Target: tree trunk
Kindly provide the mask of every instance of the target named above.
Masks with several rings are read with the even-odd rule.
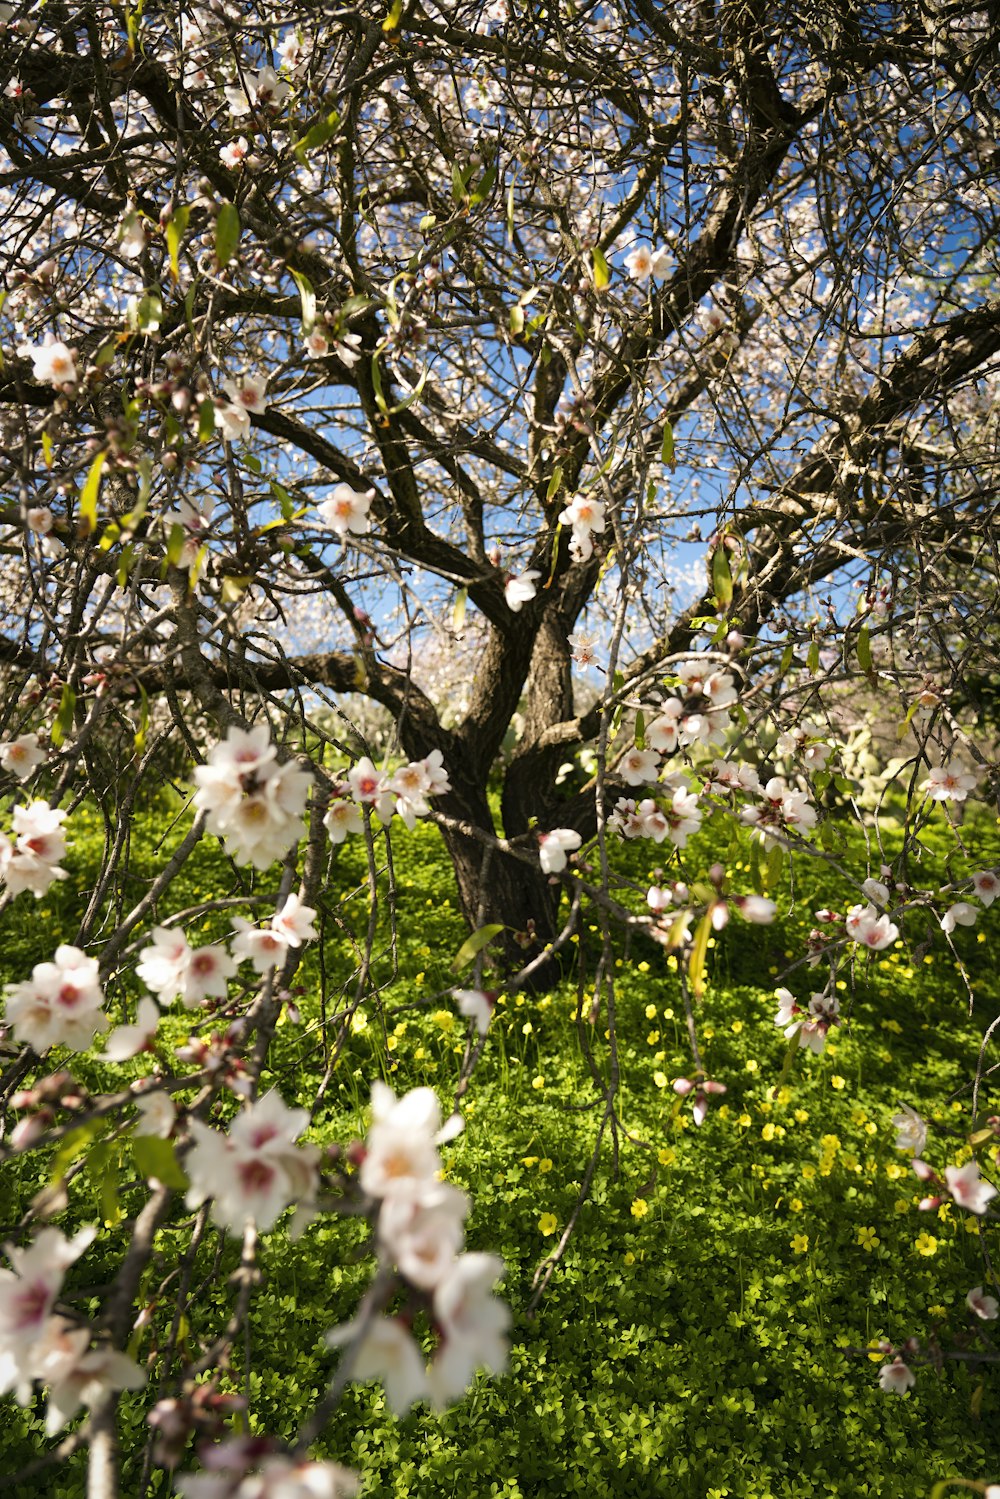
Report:
[[[502,954],[501,965],[507,973],[516,973],[540,954],[557,933],[558,890],[536,864],[525,863],[456,828],[443,826],[441,831],[454,868],[461,911],[471,932],[491,923],[503,923],[505,930],[496,940]],[[497,835],[484,789],[454,786],[453,791],[435,802],[442,812],[492,837]],[[539,965],[526,987],[538,993],[552,987],[562,976],[563,966],[558,956]]]

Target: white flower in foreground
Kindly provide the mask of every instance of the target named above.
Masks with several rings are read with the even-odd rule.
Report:
[[[530,569],[519,575],[511,575],[506,581],[504,590],[506,603],[511,612],[519,612],[525,603],[529,602],[535,598],[537,592],[536,581],[541,575],[540,570]]]
[[[434,1292],[434,1313],[444,1336],[428,1373],[435,1404],[440,1407],[464,1395],[478,1369],[502,1374],[507,1363],[510,1310],[506,1303],[492,1295],[492,1290],[504,1273],[504,1263],[493,1254],[471,1253],[460,1256]]]
[[[224,165],[233,170],[241,167],[250,150],[249,142],[245,136],[241,136],[222,147],[219,152],[220,159]]]
[[[355,1355],[351,1378],[358,1383],[378,1378],[383,1382],[388,1403],[397,1416],[404,1417],[414,1402],[428,1398],[430,1390],[421,1353],[407,1328],[399,1319],[378,1318],[369,1323]],[[331,1347],[352,1341],[361,1330],[351,1322],[327,1333],[326,1340]]]
[[[230,856],[238,863],[250,863],[262,870],[281,857],[305,832],[303,817],[313,775],[290,764],[278,766],[266,724],[249,731],[231,727],[225,740],[212,747],[205,765],[196,767],[194,777],[198,787],[194,800],[195,806],[206,813],[207,831],[221,837]]]
[[[350,535],[364,535],[369,531],[371,522],[370,508],[375,496],[374,488],[362,492],[356,491],[345,483],[339,483],[333,490],[330,497],[318,506],[319,515],[327,528],[346,538]]]
[[[62,945],[56,949],[54,961],[35,965],[31,979],[8,987],[6,991],[6,1016],[18,1041],[26,1042],[39,1054],[54,1045],[64,1045],[77,1052],[88,1049],[95,1034],[107,1030],[109,1022],[101,1008],[104,997],[99,981],[98,963],[74,946]]]
[[[942,916],[940,922],[941,929],[947,934],[954,932],[956,925],[969,927],[975,924],[977,917],[977,909],[968,902],[959,901],[953,904]]]
[[[921,1156],[927,1141],[927,1126],[922,1117],[908,1105],[902,1104],[898,1113],[894,1115],[891,1122],[897,1131],[895,1146],[897,1150],[909,1152],[915,1156]]]
[[[976,789],[977,777],[952,761],[946,765],[931,768],[927,779],[921,785],[920,789],[925,791],[931,800],[942,801],[952,800],[958,802],[964,801],[972,790]]]
[[[350,1499],[358,1492],[359,1478],[355,1473],[334,1463],[295,1459],[282,1455],[266,1456],[257,1473],[245,1475],[246,1452],[238,1449],[228,1461],[226,1447],[241,1448],[238,1441],[203,1455],[203,1459],[215,1472],[180,1476],[174,1479],[175,1491],[186,1499]],[[234,1468],[235,1472],[219,1471]]]
[[[221,405],[216,410],[216,417],[224,440],[231,443],[248,438],[251,429],[250,412],[244,407],[234,403]]]
[[[223,379],[223,387],[233,406],[255,414],[262,414],[268,409],[265,397],[268,377],[249,374],[245,374],[236,379],[230,378]]]
[[[567,867],[567,855],[579,849],[582,843],[581,835],[576,830],[559,828],[539,835],[539,858],[542,871],[548,874],[559,873]]]
[[[380,1198],[397,1194],[411,1194],[431,1185],[442,1165],[436,1145],[451,1135],[452,1125],[441,1126],[440,1104],[433,1090],[425,1087],[412,1090],[398,1100],[390,1088],[379,1080],[372,1084],[372,1123],[366,1139],[366,1155],[359,1172],[361,1189],[370,1196]]]
[[[972,877],[974,892],[978,898],[985,907],[990,907],[996,897],[1000,892],[1000,879],[993,871],[984,871],[976,874]]]
[[[27,1401],[38,1346],[48,1317],[61,1289],[66,1270],[84,1253],[96,1236],[96,1228],[87,1226],[69,1240],[54,1227],[44,1227],[25,1250],[8,1243],[4,1248],[14,1270],[0,1269],[0,1395],[16,1388],[23,1404]]]
[[[6,742],[0,743],[0,763],[5,771],[14,774],[21,780],[27,779],[38,765],[45,761],[46,755],[39,747],[37,733],[28,733]]]
[[[36,1376],[49,1386],[45,1431],[51,1437],[70,1421],[82,1404],[90,1408],[102,1402],[109,1391],[141,1388],[146,1382],[146,1374],[126,1355],[106,1345],[88,1350],[91,1334],[88,1328],[74,1328],[62,1318],[50,1318],[36,1361]]]
[[[804,1009],[795,997],[785,988],[778,988],[775,993],[780,1003],[774,1024],[783,1028],[785,1038],[791,1040],[798,1033],[799,1043],[817,1054],[822,1053],[829,1029],[839,1024],[839,1002],[835,996],[815,992]]]
[[[283,1210],[293,1202],[311,1201],[316,1192],[318,1148],[312,1145],[296,1146],[294,1142],[310,1120],[305,1109],[288,1109],[278,1093],[273,1090],[238,1114],[226,1135],[193,1118],[189,1124],[195,1143],[184,1162],[191,1185],[186,1200],[191,1208],[213,1197],[212,1219],[216,1224],[238,1234],[251,1221],[261,1230],[269,1229]]]
[[[26,513],[26,522],[28,529],[34,534],[44,538],[50,534],[54,526],[55,518],[50,507],[46,506],[29,507]]]
[[[461,1014],[474,1022],[480,1035],[486,1036],[495,1006],[495,995],[479,989],[456,989],[452,991]]]
[[[652,274],[653,266],[653,253],[649,244],[639,243],[625,258],[624,264],[631,278],[641,284],[647,282]]]
[[[58,387],[76,385],[78,377],[75,360],[75,352],[62,342],[55,340],[38,345],[24,344],[17,349],[18,354],[31,360],[33,365],[33,377],[36,381]]]
[[[268,928],[258,928],[244,918],[233,917],[230,922],[237,934],[232,941],[232,953],[238,962],[250,961],[256,972],[264,976],[285,959],[289,945],[282,936]]]
[[[768,898],[751,894],[751,895],[731,897],[730,902],[743,919],[754,924],[770,924],[774,921],[777,910],[776,902]]]
[[[890,892],[888,887],[883,883],[873,878],[866,878],[861,887],[869,902],[880,908],[886,908],[890,901]]]
[[[617,768],[618,773],[627,784],[633,786],[643,785],[656,780],[659,768],[659,756],[654,750],[641,750],[634,745],[623,757]]]
[[[969,1291],[966,1298],[966,1305],[979,1319],[986,1321],[996,1320],[1000,1314],[1000,1304],[995,1297],[985,1294],[982,1286],[976,1286]]]
[[[144,996],[139,1002],[136,1023],[123,1025],[113,1030],[106,1040],[103,1056],[114,1061],[122,1061],[133,1057],[148,1048],[154,1036],[161,1017],[161,1012],[155,1001]]]
[[[283,107],[291,92],[290,85],[268,65],[256,72],[248,71],[243,73],[242,80],[238,85],[225,87],[224,92],[231,114],[238,119],[249,115],[255,107],[277,112]]]
[[[288,895],[282,907],[276,911],[270,922],[272,931],[282,938],[288,946],[296,948],[302,946],[306,942],[316,940],[318,934],[312,923],[317,914],[317,910],[306,906],[298,894],[293,893]]]
[[[435,1181],[423,1184],[414,1193],[398,1193],[385,1198],[378,1219],[379,1246],[384,1258],[395,1265],[403,1277],[422,1290],[433,1290],[451,1273],[464,1241],[464,1221],[470,1208],[467,1195],[446,1183]]]
[[[988,1204],[997,1194],[997,1189],[988,1182],[981,1179],[979,1165],[974,1159],[961,1168],[953,1166],[946,1167],[945,1174],[948,1189],[956,1203],[960,1206],[977,1215],[985,1214]]]
[[[156,994],[161,1005],[167,1005],[182,993],[191,955],[191,949],[181,929],[158,926],[153,929],[153,943],[140,951],[136,974],[152,993]]]
[[[160,1088],[155,1091],[137,1097],[136,1102],[138,1117],[133,1127],[133,1134],[137,1136],[153,1136],[166,1139],[170,1134],[176,1121],[177,1110],[170,1096]]]
[[[341,844],[350,833],[362,833],[364,829],[363,816],[354,802],[346,799],[337,799],[332,802],[323,820],[333,844]]]
[[[66,879],[66,871],[59,867],[58,860],[66,853],[66,837],[62,827],[67,815],[65,811],[53,808],[44,800],[34,800],[25,806],[15,806],[12,816],[15,842],[12,848],[10,841],[0,835],[0,872],[12,894],[16,895],[29,888],[38,898],[45,894],[55,879]]]
[[[848,934],[853,940],[873,951],[880,951],[892,945],[899,938],[899,928],[891,922],[887,914],[880,914],[870,902],[866,907],[855,906],[849,911],[845,922]]]
[[[903,1395],[915,1384],[915,1374],[901,1358],[897,1357],[891,1364],[883,1365],[879,1371],[879,1381],[881,1389],[885,1392]]]

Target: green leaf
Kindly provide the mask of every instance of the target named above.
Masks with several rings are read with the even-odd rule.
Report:
[[[205,442],[211,439],[215,430],[215,408],[214,403],[210,398],[200,402],[198,420],[198,442]]]
[[[669,420],[665,420],[664,424],[661,451],[661,461],[672,469],[676,467],[674,436],[673,428]]]
[[[721,609],[726,610],[732,601],[733,595],[733,580],[727,551],[724,545],[719,545],[713,553],[711,567],[713,591]]]
[[[393,0],[391,7],[382,23],[382,32],[388,35],[398,29],[403,14],[404,0]]]
[[[816,675],[819,669],[819,659],[820,655],[818,642],[814,640],[810,645],[807,657],[807,667],[812,675]]]
[[[59,708],[50,733],[50,739],[53,746],[57,748],[62,744],[73,727],[76,696],[74,689],[67,683],[63,689]]]
[[[873,672],[873,663],[870,640],[870,633],[867,626],[862,626],[858,633],[857,648],[858,661],[866,675],[871,676]]]
[[[161,293],[158,288],[150,288],[139,298],[130,298],[129,309],[129,321],[142,335],[148,335],[158,331],[163,319],[163,305]]]
[[[303,338],[310,334],[316,322],[317,305],[315,292],[311,282],[305,273],[291,269],[291,274],[299,291],[301,302],[301,321]]]
[[[243,462],[246,468],[255,475],[261,475],[263,466],[260,459],[255,455],[251,453],[245,453],[243,456]]]
[[[492,191],[497,175],[496,166],[490,166],[484,173],[479,183],[471,195],[469,203],[473,206],[477,206],[486,201]]]
[[[644,714],[641,708],[636,713],[634,734],[635,744],[639,750],[645,749],[645,737],[644,733],[645,725]]]
[[[340,124],[340,114],[334,109],[327,117],[313,124],[295,145],[294,151],[297,158],[304,167],[307,163],[308,156],[331,139],[336,133]]]
[[[88,1123],[71,1130],[63,1137],[52,1158],[49,1169],[49,1181],[52,1186],[58,1186],[64,1179],[67,1169],[102,1129],[104,1120],[93,1120]]]
[[[602,291],[610,284],[611,276],[611,269],[601,249],[595,246],[592,251],[593,280],[596,291]]]
[[[485,926],[472,933],[461,946],[451,964],[451,971],[456,973],[468,966],[482,949],[499,934],[505,930],[504,923],[493,923]]]
[[[461,633],[464,627],[468,595],[468,588],[460,588],[457,593],[453,610],[452,627],[453,633],[457,635]]]
[[[78,513],[80,528],[84,535],[90,535],[97,527],[97,504],[102,472],[106,459],[106,453],[102,450],[94,458],[81,494]]]
[[[186,541],[186,536],[183,526],[175,522],[171,527],[168,539],[167,558],[168,565],[176,567],[180,562]]]
[[[768,852],[762,877],[765,889],[769,890],[773,888],[781,876],[784,860],[784,848],[779,844],[774,844]]]
[[[123,548],[119,563],[117,574],[117,581],[119,589],[124,589],[127,585],[134,556],[134,546],[130,543]]]
[[[387,416],[388,409],[383,392],[379,357],[377,353],[372,356],[371,363],[371,369],[373,388],[376,404],[381,412]]]
[[[759,895],[763,895],[765,890],[761,867],[760,858],[762,846],[761,840],[757,836],[752,836],[750,845],[749,862],[749,875],[754,891]]]
[[[711,912],[706,912],[697,927],[689,961],[689,978],[692,994],[695,999],[700,999],[705,991],[705,965],[709,938],[711,931]]]
[[[177,1160],[175,1148],[172,1142],[158,1137],[145,1135],[133,1135],[130,1141],[137,1170],[146,1179],[155,1178],[166,1187],[182,1190],[188,1186],[188,1181]]]
[[[188,203],[175,210],[168,223],[166,235],[172,277],[176,283],[180,279],[179,262],[179,251],[190,219],[191,207]]]
[[[134,747],[137,754],[141,754],[145,746],[149,721],[149,706],[147,693],[140,682],[139,687],[141,704],[140,709],[139,726],[134,735]]]
[[[509,328],[511,335],[516,337],[522,335],[525,324],[525,316],[523,306],[519,303],[510,309],[509,318]]]
[[[562,466],[557,464],[553,470],[548,483],[546,494],[546,501],[548,502],[552,500],[558,492],[562,484],[563,478],[563,471]]]
[[[227,265],[235,253],[239,244],[241,229],[239,213],[234,203],[227,199],[221,206],[216,223],[215,246],[216,261],[220,269]]]

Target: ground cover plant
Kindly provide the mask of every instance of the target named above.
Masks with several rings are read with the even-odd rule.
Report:
[[[614,0],[322,0],[306,5],[200,0],[0,3],[0,486],[0,1372],[6,1488],[109,1499],[333,1499],[368,1492],[894,1492],[959,1488],[1000,1499],[995,1429],[1000,1116],[996,1103],[1000,623],[998,29],[991,6]]]
[[[901,1091],[944,1137],[961,1138],[969,1041],[977,1035],[954,958],[941,950],[917,958],[901,942],[877,955],[858,981],[849,1025],[816,1057],[803,1048],[795,1071],[777,1087],[787,1046],[773,1023],[775,986],[802,938],[792,920],[720,933],[708,955],[711,983],[698,1015],[704,1066],[729,1087],[700,1130],[670,1082],[689,1068],[690,1050],[677,959],[650,942],[620,962],[616,994],[621,1128],[617,1172],[606,1149],[579,1209],[601,1109],[588,1095],[588,1060],[606,1074],[609,1039],[581,1015],[581,987],[571,980],[546,995],[514,993],[499,1000],[462,1134],[448,1149],[448,1178],[473,1196],[469,1244],[501,1253],[514,1317],[508,1370],[499,1381],[480,1379],[466,1401],[441,1415],[396,1417],[379,1382],[351,1386],[314,1451],[358,1471],[372,1494],[470,1493],[490,1474],[486,1492],[527,1496],[574,1492],[772,1495],[926,1492],[947,1476],[996,1469],[996,1387],[975,1364],[923,1370],[912,1396],[887,1402],[876,1377],[885,1355],[858,1351],[920,1332],[965,1347],[974,1322],[961,1290],[983,1279],[978,1219],[947,1204],[931,1215],[918,1210],[922,1189],[894,1142]],[[363,1136],[372,1076],[455,1095],[468,1027],[448,995],[463,929],[443,847],[429,828],[397,853],[399,977],[386,1004],[361,1007],[309,1137],[323,1144]],[[219,1390],[247,1398],[247,1409],[227,1416],[230,1429],[294,1440],[331,1373],[323,1332],[351,1315],[370,1273],[370,1236],[314,1224],[295,1246],[281,1233],[264,1239],[245,1332],[215,1375]],[[288,1105],[312,1103],[322,1082],[317,954],[302,967],[296,1018],[278,1029],[269,1063]],[[55,1170],[87,1162],[68,1189],[70,1222],[103,1219],[102,1238],[88,1259],[88,1281],[96,1286],[116,1271],[131,1212],[81,1141]],[[240,1246],[219,1234],[198,1254],[179,1352],[191,1355],[229,1315]],[[40,909],[11,924],[8,962],[25,969],[50,949],[63,887],[55,887]],[[12,1471],[31,1467],[44,1440],[44,1401],[10,1413],[5,1448]],[[86,1493],[85,1452],[13,1485],[14,1495]],[[121,1418],[126,1493],[141,1479],[145,1397],[126,1395]],[[175,1307],[167,1295],[130,1339],[139,1360],[163,1346]],[[179,898],[192,905],[214,888],[219,856],[206,847],[188,866]],[[53,1151],[27,1167],[4,1206],[10,1223],[52,1174]],[[84,883],[100,869],[99,817],[83,810],[74,866]],[[540,1268],[576,1209],[577,1226],[541,1303],[529,1313]],[[155,869],[160,812],[137,822],[135,877]],[[961,963],[989,997],[994,983],[984,945],[970,932]],[[328,980],[354,968],[352,947],[332,931],[323,947]],[[364,888],[364,855],[345,849],[334,870],[342,889]],[[150,1284],[174,1264],[170,1231],[163,1230]],[[75,1072],[86,1088],[108,1087],[99,1064]],[[218,916],[203,923],[206,941],[225,934]],[[937,832],[928,856],[939,860],[947,843]],[[814,870],[797,871],[818,900]],[[595,931],[579,935],[597,959]]]

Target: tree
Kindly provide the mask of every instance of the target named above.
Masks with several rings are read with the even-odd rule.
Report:
[[[106,972],[154,901],[126,901],[129,815],[147,786],[204,759],[195,842],[206,827],[259,867],[285,852],[314,777],[303,892],[315,899],[328,830],[434,814],[452,858],[469,929],[500,928],[507,968],[542,986],[557,974],[560,877],[573,844],[599,839],[588,888],[604,912],[624,913],[611,894],[607,831],[694,826],[692,795],[664,771],[642,759],[649,724],[681,690],[688,746],[728,743],[815,746],[852,683],[875,688],[915,738],[914,763],[989,755],[961,732],[948,705],[996,676],[997,268],[997,40],[993,10],[928,4],[772,6],[534,5],[415,1],[363,6],[103,5],[8,6],[0,39],[4,297],[0,383],[5,734],[49,734],[50,806],[89,786],[106,813],[108,858],[76,937],[85,946],[113,911],[120,923],[100,962]],[[214,795],[212,744],[251,744],[246,797],[288,795],[276,841],[255,844]],[[395,737],[388,771],[371,764],[344,702],[360,693],[389,712]],[[762,832],[756,855],[789,845],[805,793],[785,788],[745,821]],[[256,1010],[258,1074],[280,1005],[266,985]],[[642,815],[618,800],[643,784],[667,803]],[[565,762],[592,744],[597,772],[566,778]],[[700,900],[700,932],[724,903],[719,879]],[[461,643],[470,679],[457,686],[446,662]],[[186,839],[154,888],[159,898],[192,845]]]
[[[482,857],[496,826],[486,788],[516,712],[521,728],[501,781],[503,835],[525,845],[534,826],[595,830],[593,791],[563,800],[556,773],[573,745],[596,738],[601,711],[631,697],[698,638],[697,620],[730,610],[750,640],[783,604],[851,571],[868,574],[912,540],[941,551],[967,526],[990,526],[993,422],[988,384],[1000,339],[1000,308],[989,296],[996,211],[990,26],[984,12],[942,17],[914,8],[795,13],[734,4],[680,23],[653,9],[480,13],[475,7],[270,16],[210,8],[148,9],[127,29],[114,8],[64,7],[6,25],[7,313],[18,325],[3,378],[13,614],[20,614],[24,512],[47,506],[66,555],[29,568],[36,599],[57,587],[62,601],[43,632],[10,618],[5,652],[12,669],[70,684],[80,724],[172,690],[179,718],[196,702],[221,727],[238,697],[307,714],[303,692],[361,690],[390,710],[407,756],[441,750],[452,788],[438,803],[466,918],[552,938],[554,911],[546,883],[494,847],[485,881]],[[463,713],[450,725],[419,674],[422,638],[475,629],[479,657]],[[570,639],[583,623],[617,632],[619,665],[599,708],[575,711]],[[678,614],[668,584],[691,526],[708,520],[717,565],[702,596]],[[315,507],[341,485],[374,496],[362,520],[322,526]],[[162,566],[188,561],[170,538],[174,519],[192,536],[193,569],[175,567],[171,604],[156,587]],[[504,594],[507,577],[532,573],[536,590],[515,613]],[[306,600],[323,606],[307,651],[293,622]],[[106,628],[78,629],[101,608],[128,623],[116,649]],[[71,381],[43,353],[47,337],[74,350]],[[99,708],[79,687],[105,663]],[[733,600],[723,550],[742,546]]]

